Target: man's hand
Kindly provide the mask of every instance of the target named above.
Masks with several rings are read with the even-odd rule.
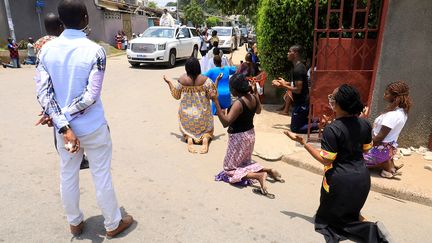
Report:
[[[41,113],[37,115],[42,117],[35,123],[35,126],[42,125],[48,125],[46,126],[51,127],[53,126],[52,119],[48,116],[44,115],[42,111]]]
[[[220,80],[221,78],[222,80],[223,74],[224,73],[220,73],[217,77],[215,81],[215,85],[217,89],[218,88],[218,84]]]
[[[272,81],[272,85],[276,87],[281,87],[282,85],[280,82],[280,80],[276,79]]]
[[[71,153],[75,153],[79,151],[80,147],[80,142],[73,132],[72,129],[68,129],[64,134],[63,132],[63,137],[66,150],[70,152]]]
[[[369,107],[367,106],[365,106],[363,110],[359,116],[359,117],[363,118],[367,118],[369,114]]]
[[[304,138],[296,134],[289,131],[284,131],[284,134],[288,136],[288,137],[294,141],[295,141],[301,144],[302,145],[304,145],[305,144],[304,139]]]

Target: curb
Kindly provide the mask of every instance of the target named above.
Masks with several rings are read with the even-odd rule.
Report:
[[[423,194],[418,192],[410,191],[406,189],[398,189],[384,186],[372,181],[371,184],[371,189],[372,191],[384,194],[400,199],[421,204],[427,206],[432,207],[432,197]],[[293,166],[304,169],[308,171],[319,175],[323,175],[323,170],[321,167],[312,165],[290,157],[289,155],[284,155],[281,160],[286,163]]]

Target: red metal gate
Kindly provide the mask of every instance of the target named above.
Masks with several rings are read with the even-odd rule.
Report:
[[[315,7],[315,15],[314,38],[312,66],[316,69],[311,71],[311,78],[312,82],[310,96],[310,117],[321,120],[324,115],[330,115],[333,113],[329,108],[327,95],[333,92],[333,90],[342,84],[346,83],[355,86],[359,91],[364,103],[370,105],[373,88],[373,84],[376,70],[382,36],[382,25],[387,7],[387,0],[328,0],[327,4],[319,3],[323,0],[316,0]],[[310,130],[308,133],[308,140],[310,137]]]

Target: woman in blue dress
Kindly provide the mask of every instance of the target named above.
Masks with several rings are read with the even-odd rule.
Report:
[[[218,84],[217,89],[219,95],[218,98],[219,103],[222,109],[228,109],[231,105],[231,98],[229,86],[229,80],[230,76],[234,74],[237,68],[234,65],[222,67],[222,59],[219,55],[215,55],[213,59],[214,63],[216,66],[202,75],[209,77],[214,83],[220,73],[224,74],[223,75]],[[214,103],[212,101],[212,111],[213,115],[216,115],[216,108]],[[232,65],[232,55],[229,60]]]

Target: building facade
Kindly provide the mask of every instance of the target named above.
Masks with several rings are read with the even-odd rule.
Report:
[[[85,3],[87,7],[89,18],[89,26],[91,30],[89,38],[96,41],[102,41],[114,45],[116,41],[114,37],[118,31],[124,31],[130,38],[132,33],[142,33],[149,26],[148,16],[153,14],[145,10],[145,3],[148,1],[126,0],[87,0]],[[23,0],[9,0],[9,7],[15,34],[17,41],[25,40],[29,37],[36,39],[46,34],[43,21],[45,15],[51,12],[57,14],[57,6],[60,0],[41,1],[44,5],[41,7],[37,7],[35,1]],[[10,35],[9,21],[6,14],[5,2],[0,0],[0,43],[5,44],[7,39]]]

